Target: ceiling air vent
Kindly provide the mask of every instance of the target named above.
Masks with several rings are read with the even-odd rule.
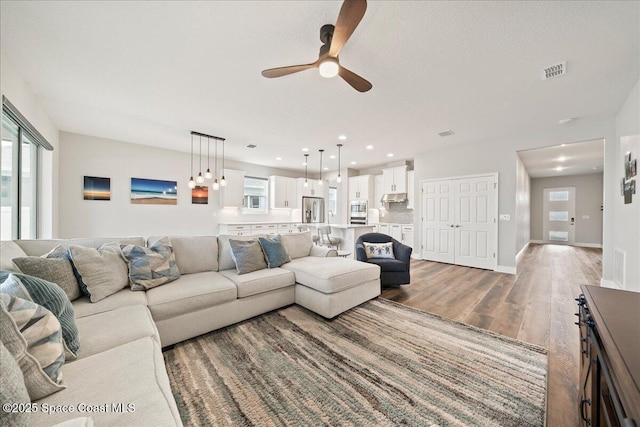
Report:
[[[245,147],[250,148],[255,148],[258,146],[254,144],[249,144]]]
[[[440,132],[437,134],[441,137],[445,137],[449,136],[454,135],[454,132],[452,130],[448,130],[446,131]]]
[[[541,74],[541,79],[544,80],[554,77],[566,74],[566,62],[562,62],[542,69]]]

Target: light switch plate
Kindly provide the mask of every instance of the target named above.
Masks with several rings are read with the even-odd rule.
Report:
[[[509,221],[510,219],[510,215],[508,214],[500,214],[499,217],[500,220],[503,221]]]

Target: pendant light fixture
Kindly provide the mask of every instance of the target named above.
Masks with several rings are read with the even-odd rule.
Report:
[[[210,170],[210,138],[211,137],[207,136],[207,170],[205,173],[205,179],[209,179],[208,180],[212,179],[212,174]]]
[[[222,139],[222,175],[220,183],[221,186],[224,187],[227,185],[227,181],[226,181],[224,173],[225,171],[225,139]]]
[[[200,139],[199,146],[200,146],[199,151],[199,173],[197,177],[196,178],[196,184],[201,185],[205,182],[205,179],[201,171],[202,169],[202,138],[200,135]]]
[[[322,149],[319,150],[320,154],[320,174],[318,182],[319,185],[323,185],[322,174],[322,159],[324,150]]]
[[[220,187],[217,176],[218,176],[217,171],[218,161],[218,157],[217,150],[218,142],[216,139],[215,146],[215,150],[214,171],[214,181],[212,185],[212,189],[215,191],[218,191]]]
[[[193,176],[193,132],[191,135],[191,154],[190,158],[191,170],[191,175],[188,182],[188,188],[192,189],[195,188],[195,182]]]
[[[338,150],[338,171],[337,182],[340,183],[342,182],[341,173],[341,146],[342,148],[343,144],[337,144]]]
[[[305,169],[305,176],[304,187],[308,187],[308,158],[309,154],[304,154],[305,159],[304,163]]]

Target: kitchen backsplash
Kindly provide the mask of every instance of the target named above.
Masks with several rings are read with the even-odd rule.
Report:
[[[402,203],[389,203],[386,208],[379,209],[380,214],[379,217],[379,223],[400,223],[413,224],[413,217],[414,209],[407,209],[406,201]]]

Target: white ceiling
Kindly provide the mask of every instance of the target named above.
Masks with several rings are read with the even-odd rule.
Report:
[[[569,144],[564,144],[532,150],[519,151],[518,155],[525,166],[530,177],[535,178],[596,173],[602,173],[604,165],[604,139],[593,140]],[[556,168],[562,168],[560,171]]]
[[[640,2],[510,1],[506,2],[370,1],[365,17],[341,53],[341,64],[371,81],[374,89],[361,94],[339,79],[322,79],[314,69],[279,79],[264,79],[259,72],[266,68],[305,63],[316,60],[320,45],[319,28],[336,20],[341,1],[229,1],[195,2],[1,1],[1,48],[16,66],[60,130],[180,150],[189,151],[191,129],[227,138],[227,158],[274,167],[302,169],[302,147],[311,148],[310,166],[316,165],[317,149],[326,148],[325,165],[335,170],[338,160],[329,160],[340,133],[349,136],[343,149],[343,162],[357,161],[356,169],[388,163],[387,153],[394,152],[393,160],[410,159],[420,151],[555,128],[561,118],[575,117],[577,123],[614,117],[640,75]],[[540,79],[541,68],[566,60],[569,74],[546,81]],[[456,135],[441,139],[437,133],[451,128]],[[244,148],[249,143],[259,146],[255,149]]]

